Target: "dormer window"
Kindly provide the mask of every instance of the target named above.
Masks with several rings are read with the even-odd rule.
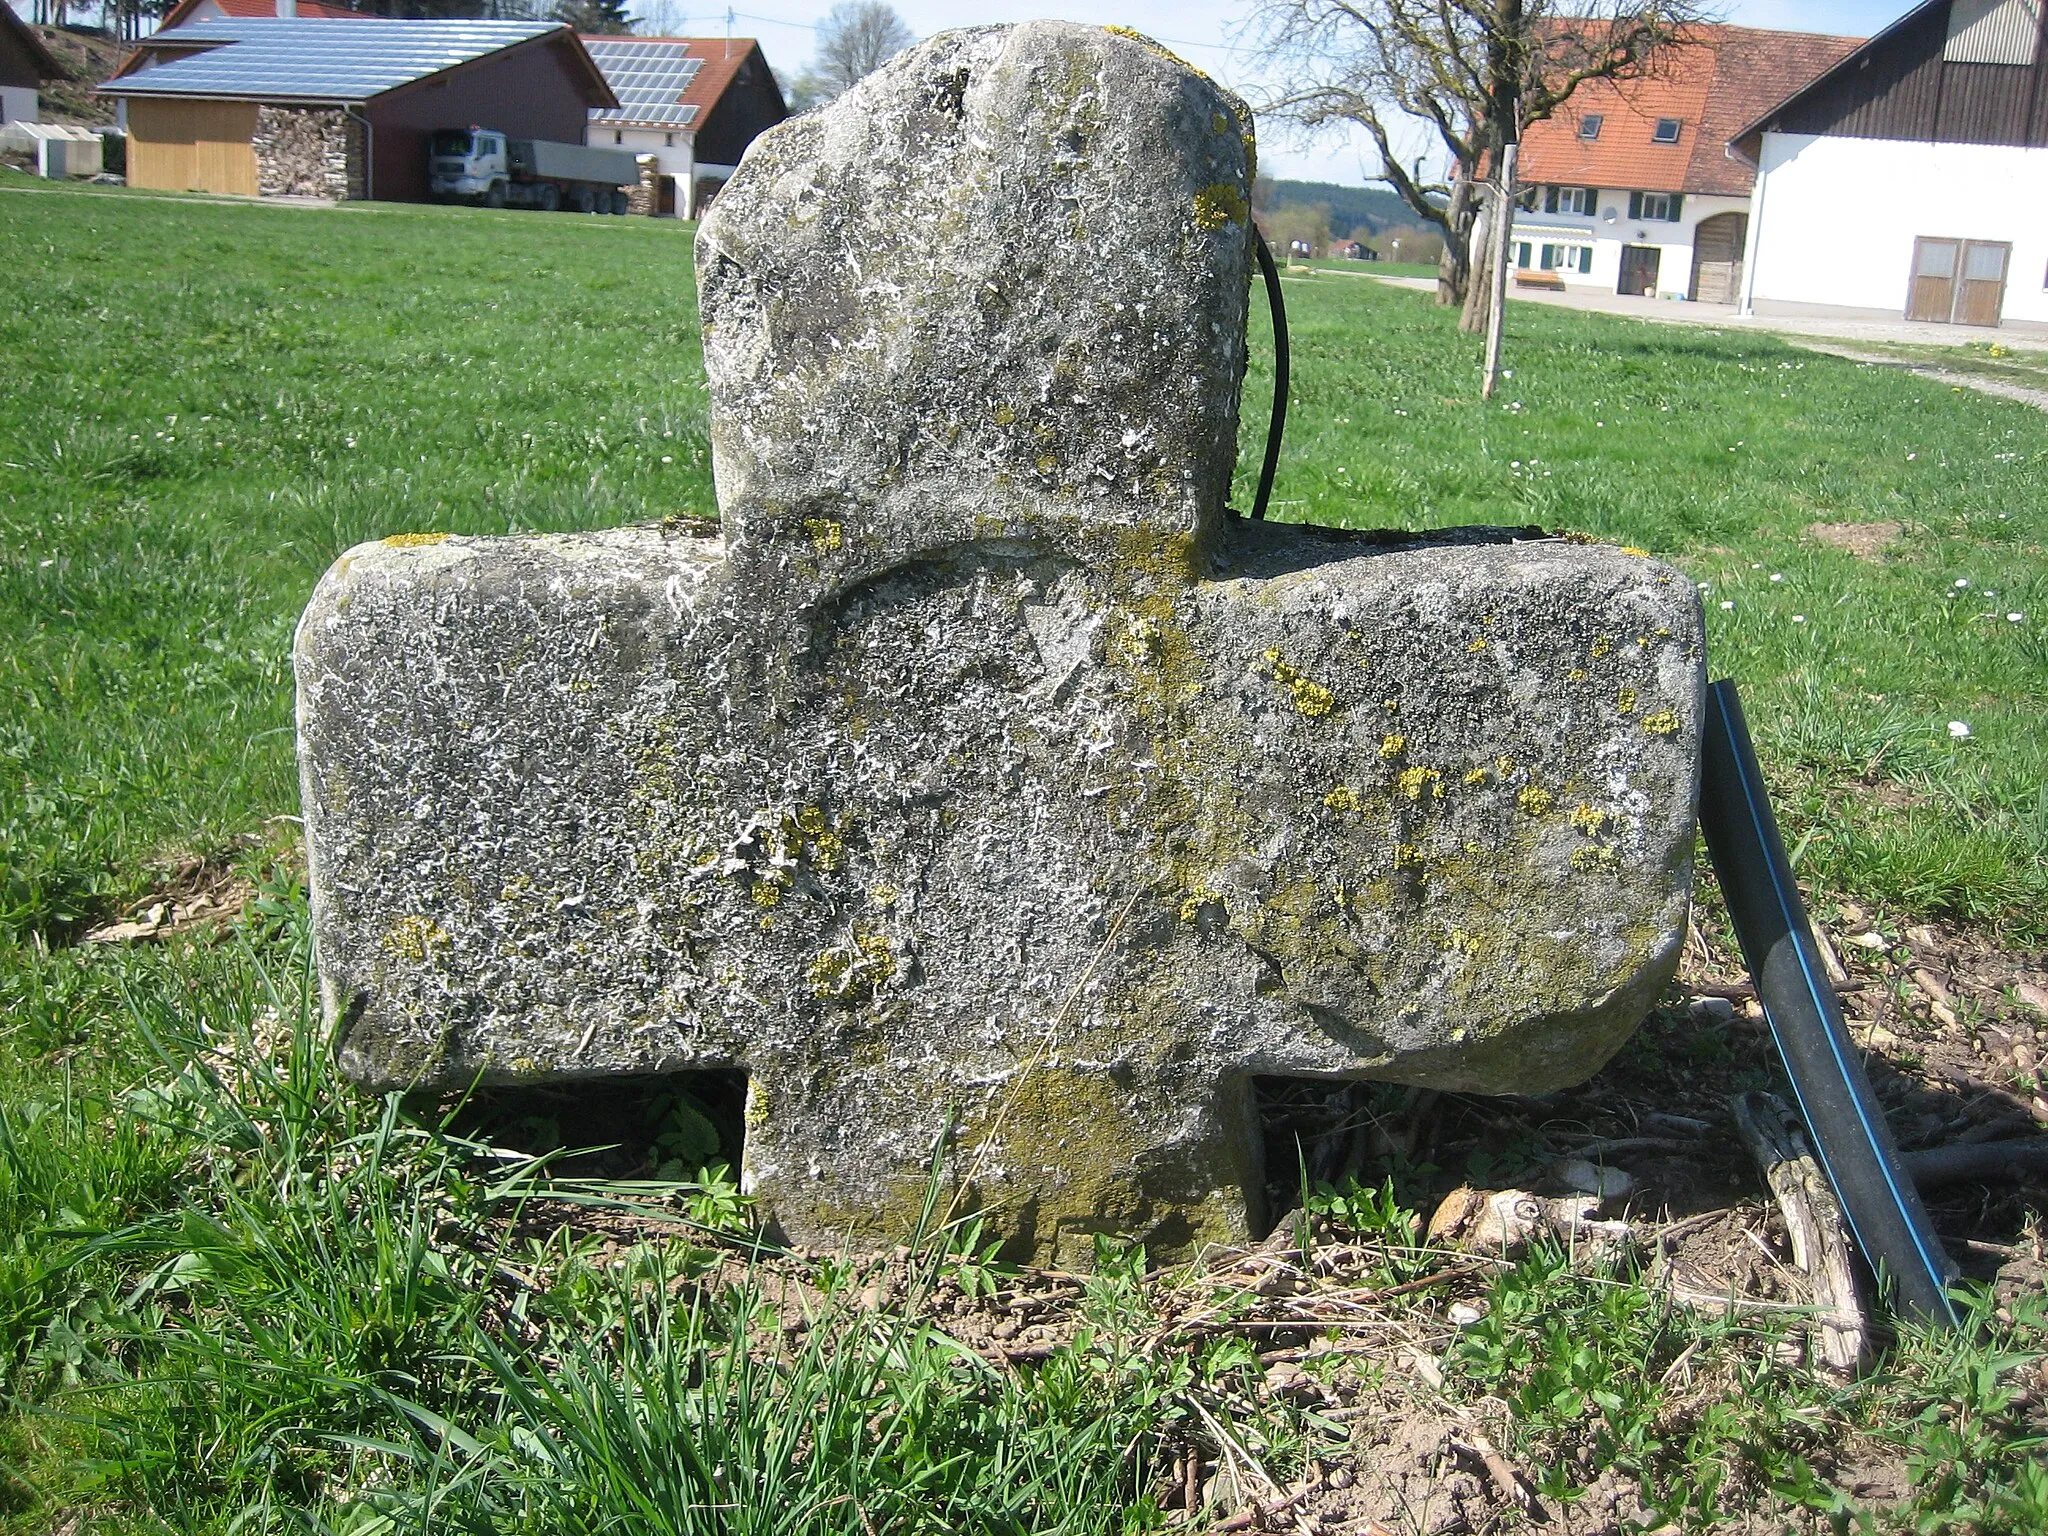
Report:
[[[1590,114],[1580,117],[1577,136],[1583,141],[1592,142],[1599,138],[1604,119],[1601,114]]]
[[[1675,144],[1679,142],[1682,124],[1680,119],[1670,118],[1661,118],[1656,120],[1653,131],[1653,142],[1661,144]]]

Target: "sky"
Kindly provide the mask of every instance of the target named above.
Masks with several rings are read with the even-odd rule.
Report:
[[[890,0],[907,25],[921,37],[950,27],[1049,18],[1132,27],[1152,36],[1226,84],[1255,97],[1256,74],[1248,45],[1252,0],[972,0]],[[1918,0],[1718,0],[1727,21],[1750,26],[1868,36],[1903,14]],[[1263,127],[1260,145],[1261,168],[1274,177],[1360,185],[1377,166],[1377,156],[1362,134],[1329,133],[1307,142],[1276,127]],[[816,25],[830,8],[831,0],[732,0],[731,34],[759,38],[771,63],[786,79],[799,73],[813,51]],[[627,11],[655,24],[640,29],[674,35],[719,36],[727,30],[727,9],[722,0],[626,0]],[[1425,150],[1430,140],[1419,131],[1403,153]],[[18,13],[30,10],[28,0],[12,0]]]
[[[1048,18],[1130,26],[1161,41],[1224,83],[1244,88],[1255,82],[1245,31],[1252,6],[1245,0],[974,0],[890,0],[909,27],[921,37],[949,27]],[[1720,0],[1727,21],[1745,25],[1868,36],[1903,14],[1916,0]],[[1270,127],[1261,132],[1260,168],[1277,177],[1359,185],[1376,166],[1377,158],[1363,137],[1324,136],[1312,142],[1293,141]],[[815,25],[830,8],[827,0],[734,0],[733,34],[758,37],[771,63],[786,77],[798,73],[812,51]],[[637,8],[628,0],[628,11],[654,11],[664,30],[689,35],[719,35],[725,30],[725,8],[708,0],[653,0]]]

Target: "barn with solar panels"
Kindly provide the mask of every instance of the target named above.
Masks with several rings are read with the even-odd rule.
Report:
[[[482,127],[516,138],[582,144],[590,111],[615,109],[619,102],[573,29],[558,23],[217,17],[161,31],[144,41],[99,92],[120,102],[127,137],[130,186],[247,195],[426,201],[429,136],[439,129]]]
[[[634,211],[691,219],[732,173],[747,146],[760,133],[788,116],[784,99],[758,43],[754,39],[646,38],[623,36],[585,36],[583,42],[617,98],[617,106],[590,111],[586,140],[591,146],[629,148],[642,157],[644,189]]]

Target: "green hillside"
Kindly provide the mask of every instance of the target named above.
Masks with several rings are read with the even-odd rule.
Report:
[[[1418,218],[1398,195],[1386,187],[1361,187],[1309,181],[1275,180],[1269,206],[1276,208],[1294,204],[1329,204],[1332,232],[1352,231],[1363,225],[1376,232],[1392,227],[1418,224]]]

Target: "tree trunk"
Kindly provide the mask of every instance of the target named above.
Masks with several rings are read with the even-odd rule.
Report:
[[[1481,210],[1481,191],[1461,167],[1452,187],[1446,210],[1443,254],[1439,263],[1437,302],[1443,306],[1462,305],[1465,301],[1470,280],[1475,224]]]
[[[1493,229],[1494,215],[1490,202],[1476,217],[1469,242],[1468,274],[1459,327],[1461,332],[1472,334],[1482,333],[1486,327],[1493,287],[1492,279],[1494,248]]]

